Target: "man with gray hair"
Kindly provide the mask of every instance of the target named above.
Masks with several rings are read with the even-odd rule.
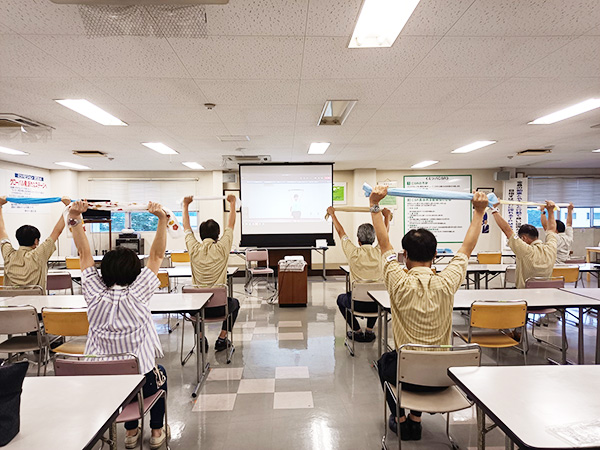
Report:
[[[359,226],[357,232],[358,246],[354,245],[347,235],[343,227],[338,220],[333,207],[329,207],[327,211],[332,218],[334,226],[342,242],[342,248],[349,264],[351,285],[355,282],[377,281],[382,279],[382,261],[379,246],[374,246],[375,232],[373,225],[366,223]],[[351,292],[338,295],[337,304],[343,316],[351,327],[353,331],[348,331],[348,338],[352,340],[352,332],[354,335],[353,339],[358,342],[373,342],[376,337],[373,331],[377,318],[367,318],[367,329],[363,332],[356,318],[351,315]],[[354,308],[356,312],[377,312],[377,305],[373,302],[363,302],[357,301]],[[392,212],[387,209],[382,209],[385,223],[389,230],[389,221]]]

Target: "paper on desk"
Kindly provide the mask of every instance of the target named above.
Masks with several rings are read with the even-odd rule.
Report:
[[[567,442],[577,447],[583,446],[587,446],[600,443],[600,418],[592,421],[567,424],[556,427],[548,428],[548,431],[561,438]]]

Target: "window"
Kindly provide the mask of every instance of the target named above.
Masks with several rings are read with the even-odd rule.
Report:
[[[198,224],[198,219],[197,212],[189,212],[190,224],[191,228],[194,230],[197,228]],[[182,211],[174,211],[173,213],[181,225],[183,226],[182,213]]]
[[[600,208],[593,208],[593,226],[596,227],[600,227]]]
[[[156,231],[158,220],[158,218],[152,214],[148,212],[130,212],[131,222],[131,228],[135,231],[143,232],[144,231]]]
[[[532,225],[536,227],[537,228],[542,228],[541,219],[541,212],[539,208],[535,207],[528,207],[527,210],[528,220],[527,218],[527,223]]]
[[[119,232],[126,227],[126,212],[111,212],[112,228],[112,232]],[[91,226],[91,231],[96,233],[99,232],[109,232],[109,227],[108,223],[92,223]]]
[[[572,224],[573,228],[579,228],[600,227],[600,208],[574,208],[573,213],[573,219]],[[541,213],[538,207],[528,207],[528,223],[538,228],[542,228],[541,219]],[[566,207],[562,207],[556,218],[560,220],[566,225],[567,221],[568,210]],[[592,215],[593,217],[593,224],[592,221]]]

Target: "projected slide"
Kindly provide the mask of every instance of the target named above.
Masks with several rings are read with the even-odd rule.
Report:
[[[332,204],[332,165],[277,165],[240,165],[240,179],[242,202],[242,235],[323,235],[332,233],[332,225],[324,219],[325,210]]]

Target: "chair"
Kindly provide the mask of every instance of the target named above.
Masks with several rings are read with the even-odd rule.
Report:
[[[368,290],[386,290],[386,287],[384,283],[377,280],[366,282],[353,282],[351,293],[351,317],[358,317],[367,318],[380,316],[380,312],[355,312],[355,303],[356,301],[368,303],[374,303],[374,301],[368,294]],[[351,356],[355,356],[355,346],[354,333],[352,333],[352,339],[348,339],[347,334],[348,336],[349,326],[347,320],[346,323],[345,344]],[[381,329],[377,329],[381,338],[383,335]],[[348,343],[349,340],[351,344]]]
[[[3,286],[4,284],[4,275],[2,274],[0,274],[0,286]]]
[[[67,359],[71,357],[80,359],[81,355],[63,355],[54,361],[55,376],[82,376],[139,375],[139,366],[137,358],[131,354],[116,354],[114,355],[85,355],[86,360],[74,359]],[[137,394],[137,402],[132,402],[125,406],[113,424],[110,431],[110,439],[112,445],[116,440],[116,423],[120,423],[137,420],[141,420],[141,435],[139,441],[139,449],[143,448],[144,417],[161,397],[165,400],[165,414],[166,448],[169,449],[169,438],[167,414],[167,392],[161,388],[154,394],[144,399],[141,388]],[[130,356],[126,359],[106,360],[105,358],[123,357]],[[93,358],[97,360],[89,360]]]
[[[576,289],[580,276],[579,265],[573,265],[569,266],[565,265],[566,266],[556,266],[553,268],[552,277],[557,278],[563,277],[565,283],[575,283],[575,287]]]
[[[206,287],[191,285],[187,285],[182,287],[182,293],[212,293],[212,296],[205,305],[201,312],[201,320],[205,323],[222,322],[227,319],[231,325],[231,317],[228,304],[227,289],[227,285],[217,285],[210,287]],[[194,340],[194,345],[184,359],[183,355],[185,328],[185,320],[192,322],[195,325],[196,321],[196,316],[184,315],[184,323],[182,326],[182,337],[180,361],[183,366],[190,357],[195,349],[197,340]],[[225,315],[217,317],[205,318],[205,308],[215,308],[217,307],[225,307]],[[233,327],[232,331],[228,333],[229,341],[227,351],[227,365],[231,362],[232,355],[235,350],[233,343]],[[194,333],[198,332],[195,326],[194,327]]]
[[[506,269],[504,279],[504,284],[503,286],[505,290],[507,288],[507,284],[510,283],[514,284],[516,288],[516,266],[507,266]]]
[[[501,264],[502,262],[502,253],[500,252],[479,252],[477,255],[477,259],[479,264]]]
[[[527,341],[526,333],[527,303],[522,300],[517,300],[513,301],[476,301],[472,303],[470,310],[470,321],[467,335],[457,332],[453,333],[468,343],[475,343],[484,348],[497,348],[497,360],[500,348],[516,347],[522,352],[525,364],[527,364],[525,347],[523,345]],[[518,341],[502,330],[521,328],[521,334]]]
[[[446,414],[446,434],[453,448],[458,448],[449,432],[449,425],[450,413],[471,407],[473,404],[448,376],[448,367],[476,367],[480,365],[481,359],[481,350],[479,345],[473,344],[456,346],[446,345],[428,345],[406,344],[398,348],[397,382],[395,386],[385,381],[383,389],[390,392],[396,403],[396,417],[398,417],[400,407],[428,413],[439,413]],[[418,392],[402,391],[401,382],[433,387],[446,387],[446,389],[435,392]],[[385,431],[382,441],[382,448],[387,449],[386,443],[387,431],[387,413],[386,402],[384,398],[384,427]],[[398,449],[402,449],[402,441],[398,436]]]
[[[80,261],[80,257],[66,257],[65,260],[67,269],[73,269],[71,270],[81,269]]]
[[[49,296],[50,291],[59,290],[70,290],[72,296],[74,293],[72,279],[70,273],[47,273],[47,284],[46,289]]]
[[[526,280],[525,288],[558,288],[556,289],[564,288],[565,282],[565,278],[562,276],[554,276],[550,277],[531,277]],[[555,308],[530,308],[527,313],[539,316],[549,314],[555,314],[558,310]],[[562,351],[562,347],[558,346],[540,338],[535,335],[535,325],[540,326],[539,322],[532,321],[532,337],[536,339],[540,343],[544,343],[558,350]],[[561,320],[565,321],[565,315],[564,311],[561,311]],[[579,270],[577,266],[577,277]]]
[[[42,318],[44,325],[48,347],[50,348],[50,340],[48,335],[67,337],[76,337],[87,336],[89,325],[86,309],[59,308],[57,307],[48,308],[44,307],[42,310]],[[50,350],[55,353],[76,354],[81,354],[85,353],[86,340],[79,340],[75,339],[66,342],[59,346]]]
[[[20,353],[32,351],[38,351],[38,362],[37,375],[39,376],[42,363],[46,361],[46,352],[47,348],[44,341],[36,309],[32,306],[29,305],[25,306],[0,306],[0,335],[9,335],[8,339],[0,343],[0,353],[8,353],[8,359],[11,360],[13,353]],[[11,336],[15,334],[25,334],[22,336]],[[46,365],[44,365],[44,375],[46,375]],[[36,333],[34,334],[26,335],[28,333]]]
[[[168,272],[164,271],[160,271],[156,274],[160,282],[158,289],[166,289],[166,294],[171,292],[170,284],[170,280]],[[169,333],[172,333],[174,329],[181,323],[177,322],[175,326],[171,327],[170,319],[172,315],[169,313],[167,314],[168,318],[167,327]]]
[[[171,263],[190,263],[190,254],[187,252],[173,252],[175,253],[171,253]]]
[[[269,262],[268,249],[247,249],[245,255],[246,267],[245,267],[248,278],[245,287],[246,292],[251,294],[253,285],[257,276],[264,275],[266,276],[267,288],[270,289],[269,276],[272,278],[271,286],[274,286],[274,270],[268,266]],[[264,266],[259,264],[264,261]]]
[[[0,297],[13,297],[17,296],[40,295],[44,295],[44,291],[42,287],[38,285],[28,285],[24,286],[0,286]]]

